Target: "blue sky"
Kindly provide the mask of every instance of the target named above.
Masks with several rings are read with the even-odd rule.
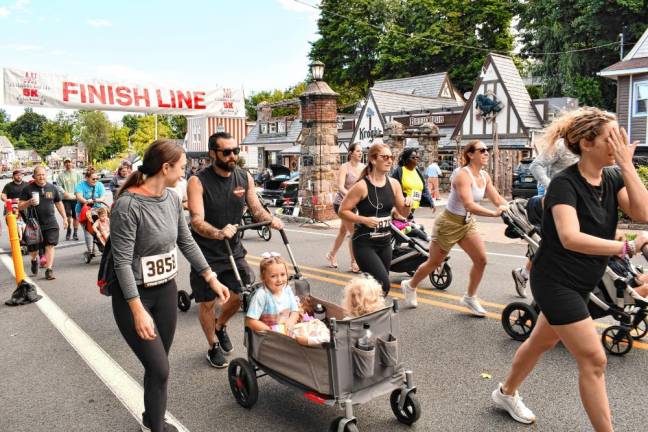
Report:
[[[136,83],[153,83],[166,86],[182,84],[212,88],[218,86],[244,87],[247,95],[255,91],[286,87],[298,83],[307,74],[309,43],[316,39],[318,11],[291,0],[190,0],[180,1],[158,0],[113,0],[109,2],[70,0],[0,0],[0,68],[6,67],[69,75],[86,78],[121,79]],[[23,110],[18,107],[0,105],[15,119]],[[59,110],[38,110],[50,118]],[[121,114],[109,114],[112,120],[120,119]],[[313,5],[318,0],[305,0]]]

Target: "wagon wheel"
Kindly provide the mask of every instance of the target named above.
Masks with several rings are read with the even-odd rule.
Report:
[[[390,403],[392,410],[398,421],[407,425],[411,425],[419,419],[421,414],[421,407],[415,393],[411,392],[407,393],[402,410],[399,406],[401,395],[401,389],[395,389],[390,396]]]
[[[344,417],[337,417],[331,424],[329,428],[329,432],[340,432],[339,430],[339,426],[341,421],[344,420]],[[359,431],[355,421],[351,421],[348,423],[346,423],[342,432],[357,432]]]
[[[248,361],[242,358],[237,358],[231,362],[228,368],[228,377],[231,390],[237,402],[245,408],[250,408],[257,402],[258,396],[258,384],[255,370]]]
[[[430,274],[429,278],[433,286],[438,289],[444,290],[449,287],[452,281],[452,271],[450,267],[446,262],[439,268],[435,269],[435,271]]]
[[[502,312],[501,317],[501,322],[504,329],[509,336],[515,340],[519,341],[523,341],[527,339],[531,333],[537,321],[538,315],[534,308],[526,303],[522,302],[515,302],[506,306]]]
[[[622,327],[617,325],[613,325],[605,329],[602,334],[602,342],[605,349],[612,355],[621,356],[627,354],[632,349],[633,341],[628,331]]]
[[[187,312],[190,309],[191,305],[191,298],[189,294],[185,291],[183,290],[179,290],[178,293],[178,309],[183,312]]]

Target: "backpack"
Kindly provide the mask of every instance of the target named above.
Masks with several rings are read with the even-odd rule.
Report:
[[[114,261],[111,244],[110,237],[109,237],[105,245],[99,267],[98,274],[97,284],[100,293],[106,296],[111,296],[118,283],[117,277],[114,268]]]

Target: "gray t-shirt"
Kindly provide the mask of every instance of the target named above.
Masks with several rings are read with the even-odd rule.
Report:
[[[111,240],[115,271],[124,296],[126,300],[139,296],[137,285],[144,285],[143,262],[142,258],[151,257],[169,253],[175,249],[176,244],[195,270],[202,272],[210,268],[202,253],[191,235],[183,214],[179,199],[166,189],[161,197],[149,197],[124,191],[115,202],[110,218],[111,226]]]

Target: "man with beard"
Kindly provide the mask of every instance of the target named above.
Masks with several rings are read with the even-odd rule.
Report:
[[[19,199],[23,188],[24,188],[27,183],[23,181],[23,171],[19,169],[15,169],[12,174],[12,182],[7,183],[1,191],[0,198],[4,204],[7,200]],[[7,210],[6,205],[4,213],[6,216]]]
[[[240,294],[240,288],[230,264],[225,239],[229,239],[236,264],[244,283],[249,283],[252,272],[245,259],[246,251],[241,244],[240,237],[236,235],[236,228],[242,217],[244,206],[248,207],[256,221],[272,221],[271,226],[276,229],[283,229],[283,223],[264,210],[255,192],[252,176],[237,166],[240,147],[228,132],[221,132],[211,135],[208,142],[209,155],[213,163],[189,179],[187,188],[192,234],[213,271],[217,273],[218,280],[232,291]],[[216,295],[193,268],[190,275],[190,282],[196,302],[199,304],[199,319],[209,345],[207,359],[210,365],[217,368],[225,368],[228,364],[223,354],[233,351],[232,345],[226,331],[227,323],[240,307],[240,295],[233,295],[222,307],[219,318],[215,316]]]

